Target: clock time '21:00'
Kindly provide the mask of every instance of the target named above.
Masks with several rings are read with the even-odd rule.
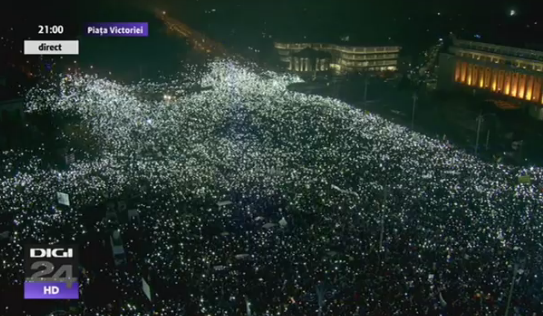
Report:
[[[38,34],[63,34],[64,30],[64,27],[61,25],[55,25],[51,26],[47,25],[38,25]]]

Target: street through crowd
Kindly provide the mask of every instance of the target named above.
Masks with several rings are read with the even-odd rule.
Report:
[[[137,84],[122,84],[94,76],[69,75],[27,92],[27,112],[51,110],[59,115],[76,115],[101,146],[98,154],[79,153],[67,169],[45,168],[40,149],[30,152],[4,152],[0,185],[0,209],[13,216],[2,238],[0,280],[11,298],[1,302],[1,315],[34,315],[31,304],[22,304],[23,246],[30,243],[79,243],[82,271],[81,298],[70,315],[150,315],[166,315],[503,315],[510,304],[509,315],[538,315],[543,309],[543,214],[542,173],[539,167],[522,168],[485,163],[465,152],[334,99],[288,91],[287,85],[301,80],[295,76],[263,71],[227,60],[213,62],[202,76],[184,74],[182,78],[161,83],[142,81]],[[113,265],[108,236],[118,228],[126,250],[126,264]],[[110,201],[123,203],[116,228],[102,218]],[[70,207],[57,205],[57,192],[69,194]],[[142,290],[142,276],[149,284],[153,295],[151,303]],[[199,83],[206,90],[187,94],[186,87]],[[519,184],[519,176],[530,176],[531,183]],[[60,137],[76,142],[81,135],[65,135]],[[143,96],[167,94],[159,100]]]

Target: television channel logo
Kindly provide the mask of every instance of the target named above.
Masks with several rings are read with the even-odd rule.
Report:
[[[24,299],[79,299],[78,267],[78,247],[75,245],[27,245],[25,248],[25,272],[24,295]]]

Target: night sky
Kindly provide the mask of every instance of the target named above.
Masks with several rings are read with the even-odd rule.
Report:
[[[253,1],[243,0],[221,1],[175,1],[169,0],[147,1],[140,0],[134,1],[123,0],[109,1],[48,1],[42,2],[14,1],[10,8],[2,11],[1,33],[5,35],[7,29],[14,26],[25,31],[15,34],[19,37],[37,39],[37,25],[44,23],[65,25],[66,34],[62,37],[48,35],[43,39],[80,39],[80,53],[77,60],[84,64],[97,64],[105,68],[120,69],[124,71],[148,71],[160,68],[175,70],[179,61],[185,57],[189,49],[184,41],[167,34],[164,25],[153,16],[153,9],[165,10],[171,16],[231,48],[242,50],[253,46],[264,52],[272,51],[273,41],[310,41],[333,42],[348,34],[351,44],[368,44],[373,45],[390,44],[403,46],[403,55],[413,56],[452,32],[461,38],[474,39],[476,35],[483,41],[501,44],[536,47],[543,42],[543,19],[531,2],[495,1],[472,1],[384,0],[376,1],[330,0],[318,1],[296,0]],[[82,38],[82,26],[87,22],[124,22],[150,22],[150,38]],[[16,45],[22,45],[22,38],[15,40]]]

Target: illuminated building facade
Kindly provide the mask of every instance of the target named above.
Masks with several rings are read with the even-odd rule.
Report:
[[[330,69],[331,57],[329,53],[322,51],[318,51],[310,48],[306,48],[298,52],[295,52],[289,55],[288,60],[289,64],[288,69],[293,71],[304,72],[315,71],[319,72],[323,71],[327,71]]]
[[[397,71],[399,53],[402,47],[394,46],[364,47],[362,46],[347,46],[330,44],[314,43],[275,43],[275,47],[279,54],[282,61],[288,64],[288,68],[293,71],[305,72],[306,71],[325,71],[332,70],[339,73],[370,71]],[[305,66],[311,63],[304,61],[303,62],[297,61],[296,54],[301,52],[308,49],[329,54],[330,57],[323,58],[315,68]]]
[[[441,54],[439,63],[438,88],[442,90],[451,90],[463,87],[473,90],[491,94],[528,105],[530,114],[538,119],[543,120],[543,52],[469,41],[453,39],[453,44],[447,53]]]

